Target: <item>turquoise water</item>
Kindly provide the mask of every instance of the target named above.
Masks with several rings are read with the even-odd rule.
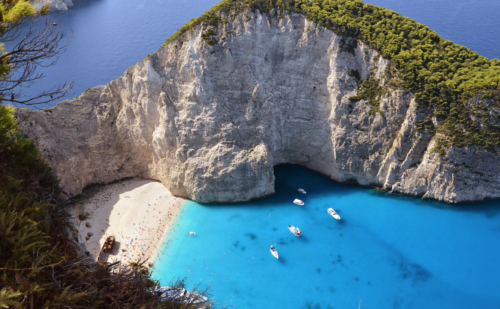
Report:
[[[479,204],[454,206],[389,194],[355,186],[339,184],[319,174],[298,166],[287,165],[276,167],[276,195],[249,203],[224,205],[202,205],[192,202],[186,202],[155,264],[154,276],[166,285],[173,277],[186,278],[188,287],[211,287],[213,296],[219,305],[229,304],[241,308],[358,308],[359,299],[363,300],[360,308],[500,308],[500,206],[498,201]],[[298,226],[303,230],[303,238],[297,238],[288,231],[287,224]],[[277,260],[269,253],[269,245],[276,243],[281,258]],[[325,211],[332,206],[342,218],[341,222],[334,220]],[[306,203],[303,208],[292,203],[293,198],[300,198]],[[307,195],[298,194],[297,188],[306,188]],[[189,231],[197,232],[195,236],[188,236]]]
[[[243,308],[358,308],[359,299],[363,300],[360,308],[500,308],[500,229],[499,202],[455,206],[390,195],[352,186],[340,185],[301,167],[277,167],[277,195],[246,204],[205,206],[187,202],[155,268],[155,276],[166,284],[175,276],[187,279],[188,285],[212,286],[213,297],[222,305],[227,303]],[[214,5],[220,0],[79,0],[70,12],[53,14],[65,33],[74,32],[73,40],[55,66],[38,69],[48,77],[25,89],[27,94],[34,95],[59,83],[74,79],[76,86],[68,98],[75,97],[89,87],[105,84],[123,74],[124,70],[157,49],[178,28]],[[428,25],[445,38],[466,46],[489,58],[499,57],[500,0],[367,0],[373,4],[387,7]],[[302,208],[291,203],[294,198],[302,196],[297,191],[298,186],[305,188],[309,193],[302,198],[307,204]],[[305,235],[297,239],[285,227],[290,223],[300,227]],[[344,219],[339,222],[333,220],[325,211],[331,204]],[[275,239],[281,257],[277,262],[268,251]],[[188,231],[195,231],[197,236],[187,237]]]

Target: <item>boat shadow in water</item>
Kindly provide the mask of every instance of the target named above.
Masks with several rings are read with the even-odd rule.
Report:
[[[287,264],[287,262],[286,258],[284,258],[280,256],[278,260],[277,260],[280,264],[285,265]]]
[[[338,222],[335,222],[339,225],[344,226],[347,224],[345,219],[342,218],[341,220],[333,220]]]
[[[307,237],[303,235],[302,236],[297,238],[299,238],[299,241],[307,243],[309,243],[309,241],[308,237]]]

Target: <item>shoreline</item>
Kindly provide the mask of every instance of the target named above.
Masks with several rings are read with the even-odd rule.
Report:
[[[115,243],[112,253],[103,253],[101,261],[110,263],[121,261],[123,265],[127,265],[131,262],[144,261],[148,258],[147,266],[154,263],[158,252],[166,237],[171,230],[173,224],[185,199],[172,196],[169,190],[157,181],[146,179],[127,179],[110,184],[91,188],[83,192],[81,196],[74,201],[70,211],[72,221],[78,232],[78,239],[90,256],[97,261],[103,245],[109,236],[115,236]]]
[[[159,250],[166,240],[173,228],[175,221],[181,210],[182,204],[187,200],[180,198],[176,198],[179,200],[177,205],[170,211],[171,216],[170,219],[165,227],[161,237],[159,239],[157,243],[157,246],[155,246],[155,250],[151,255],[148,260],[148,264],[154,264],[159,253]]]

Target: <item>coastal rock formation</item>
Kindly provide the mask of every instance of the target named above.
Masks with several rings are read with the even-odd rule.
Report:
[[[67,11],[71,6],[72,8],[73,4],[72,0],[39,0],[33,2],[34,7],[38,10],[40,10],[43,6],[48,5],[51,11]]]
[[[128,70],[115,81],[88,90],[74,100],[62,102],[52,109],[43,111],[18,110],[17,116],[26,135],[33,139],[59,179],[61,187],[71,195],[79,194],[87,184],[106,183],[126,177],[141,176],[159,180],[175,195],[187,197],[199,202],[224,202],[245,201],[274,193],[273,166],[284,163],[299,164],[320,172],[338,181],[383,188],[394,192],[449,202],[475,201],[500,197],[500,177],[495,164],[500,158],[492,152],[452,147],[443,156],[433,151],[436,138],[416,130],[416,122],[423,119],[412,94],[390,86],[388,73],[391,63],[361,42],[356,43],[317,25],[298,14],[264,14],[248,10],[218,26],[199,25]],[[376,108],[367,100],[350,100],[358,91],[358,83],[371,75],[385,91]]]

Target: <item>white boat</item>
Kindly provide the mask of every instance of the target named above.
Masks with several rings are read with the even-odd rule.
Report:
[[[191,231],[191,232],[188,233],[188,235],[191,235],[189,236],[194,235],[196,234],[196,233]]]
[[[304,189],[300,188],[299,187],[298,192],[299,192],[303,194],[306,194],[307,193]]]
[[[297,227],[292,226],[294,225],[288,225],[288,228],[295,236],[300,237],[301,237],[302,233],[300,229]]]
[[[186,290],[182,288],[174,287],[162,286],[156,291],[161,293],[161,297],[167,299],[172,299],[184,303],[197,304],[205,302],[208,300],[205,296],[193,293]]]
[[[279,259],[279,255],[276,248],[275,247],[271,245],[270,251],[273,256],[277,259]]]
[[[304,204],[304,202],[303,201],[298,199],[294,199],[293,203],[299,205],[299,206],[303,206]]]
[[[333,208],[328,208],[327,212],[335,219],[337,220],[341,220],[341,217],[337,214]]]

